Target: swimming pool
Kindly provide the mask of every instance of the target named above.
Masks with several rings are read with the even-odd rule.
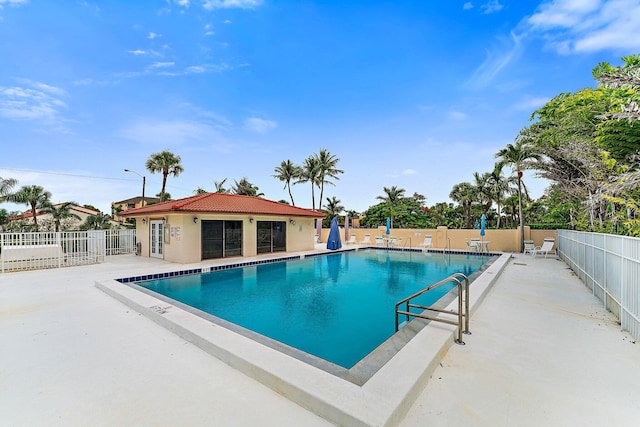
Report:
[[[138,282],[140,286],[191,307],[347,369],[353,366],[395,333],[394,305],[397,301],[458,271],[470,276],[492,257],[482,255],[365,249],[250,266],[206,273]],[[425,295],[418,303],[428,305],[443,296],[449,289],[444,287]]]

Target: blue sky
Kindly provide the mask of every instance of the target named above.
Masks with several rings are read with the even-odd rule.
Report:
[[[590,71],[601,60],[619,64],[622,56],[640,53],[640,0],[627,0],[351,1],[205,0],[93,1],[0,0],[0,177],[19,179],[19,186],[37,184],[52,192],[54,202],[69,201],[91,204],[108,213],[111,202],[141,195],[141,178],[122,169],[128,168],[147,176],[147,196],[160,192],[161,175],[146,172],[143,165],[151,153],[167,150],[181,156],[185,173],[168,180],[167,190],[175,198],[190,196],[198,186],[213,191],[215,181],[249,179],[271,200],[288,199],[281,182],[272,177],[274,168],[287,158],[298,164],[324,147],[341,159],[338,166],[345,171],[335,186],[325,187],[325,197],[337,197],[347,209],[362,211],[375,204],[385,188],[394,185],[426,196],[428,206],[446,200],[454,184],[473,179],[472,173],[492,170],[495,153],[515,138],[535,109],[557,94],[596,86]],[[311,207],[310,184],[293,186],[295,205]],[[546,183],[529,175],[525,178],[535,198],[542,195]],[[4,203],[5,210],[27,209]]]

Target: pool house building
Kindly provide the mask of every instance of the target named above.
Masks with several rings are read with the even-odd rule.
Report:
[[[209,259],[253,256],[266,253],[308,251],[314,249],[316,226],[315,220],[325,217],[323,213],[257,197],[218,193],[207,193],[176,200],[172,200],[121,212],[122,217],[136,219],[137,253],[142,256],[153,257],[176,263],[193,263]]]

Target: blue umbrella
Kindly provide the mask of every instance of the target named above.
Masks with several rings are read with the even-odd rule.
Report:
[[[480,231],[480,236],[485,236],[486,218],[485,214],[482,214],[481,218]]]
[[[338,224],[336,218],[333,218],[331,224],[329,234],[327,241],[327,249],[332,250],[336,250],[341,248],[342,246],[341,242],[339,229]]]
[[[479,224],[477,219],[476,218],[474,228],[477,229],[479,228]]]
[[[389,217],[386,220],[386,234],[389,235],[390,233],[391,221]]]

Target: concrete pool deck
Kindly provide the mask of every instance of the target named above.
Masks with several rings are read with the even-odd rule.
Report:
[[[220,361],[93,287],[95,281],[188,267],[145,258],[124,255],[112,257],[100,265],[4,274],[0,276],[0,409],[3,424],[19,426],[44,425],[140,425],[327,426],[331,424]],[[471,318],[471,336],[465,337],[466,346],[452,346],[399,425],[404,427],[428,425],[635,425],[640,416],[637,398],[640,394],[640,347],[628,334],[620,331],[615,321],[564,264],[556,259],[515,255]]]

